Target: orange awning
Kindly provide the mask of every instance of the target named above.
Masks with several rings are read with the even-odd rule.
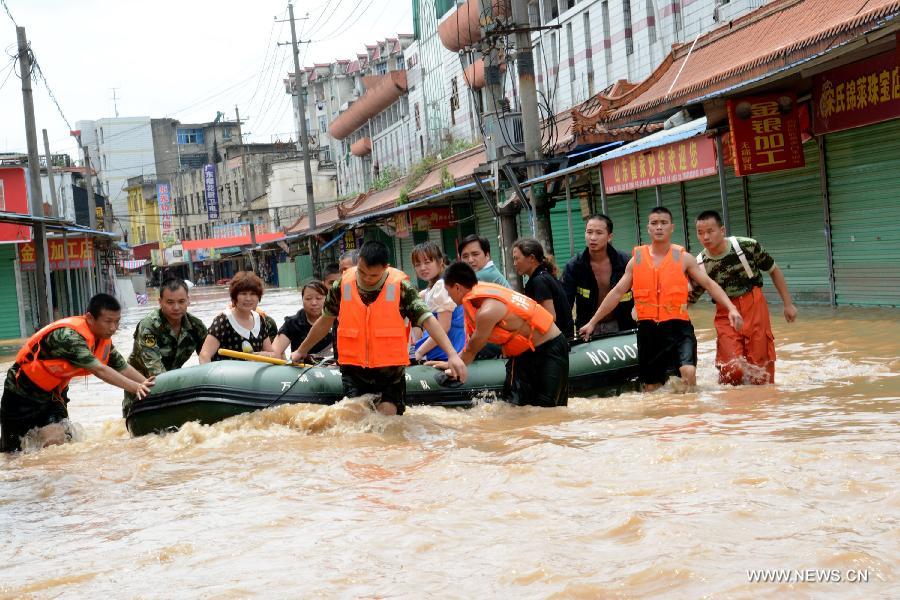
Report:
[[[240,236],[202,239],[196,240],[188,240],[182,241],[182,247],[186,250],[192,250],[246,246],[252,244],[250,235]],[[255,241],[259,244],[283,240],[285,237],[284,233],[278,232],[274,233],[258,233]]]
[[[482,36],[480,20],[479,0],[468,0],[438,26],[438,35],[444,47],[454,52],[458,51],[479,41]],[[493,13],[497,17],[509,16],[509,0],[492,0]]]

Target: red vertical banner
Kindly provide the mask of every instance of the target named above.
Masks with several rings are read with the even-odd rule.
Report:
[[[797,101],[794,91],[776,94],[730,99],[727,104],[735,172],[738,177],[805,166]]]

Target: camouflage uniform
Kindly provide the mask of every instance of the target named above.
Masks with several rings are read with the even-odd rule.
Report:
[[[397,408],[398,415],[405,411],[406,384],[405,379],[405,366],[393,367],[367,368],[354,365],[341,365],[342,381],[345,395],[352,397],[367,393],[381,393],[381,400],[393,403]],[[400,315],[415,326],[421,326],[424,321],[433,314],[419,294],[418,290],[407,280],[401,282],[400,301]],[[329,291],[323,306],[323,316],[338,317],[342,298],[341,286],[338,280]],[[366,305],[372,304],[381,292],[388,275],[386,271],[380,282],[372,288],[366,288],[357,280],[358,293],[362,302]]]
[[[703,267],[711,279],[721,286],[728,297],[733,299],[748,293],[755,287],[763,287],[763,281],[762,272],[770,272],[775,266],[774,258],[767,252],[757,240],[744,237],[737,237],[738,242],[754,274],[753,278],[748,278],[738,256],[728,241],[726,252],[722,256],[714,257],[704,248],[702,252],[704,261]],[[689,303],[696,303],[705,292],[705,289],[696,285],[689,295]]]
[[[198,318],[188,313],[182,319],[181,329],[177,337],[173,333],[169,324],[159,308],[152,311],[139,322],[134,333],[134,344],[132,353],[128,360],[129,364],[147,378],[182,367],[192,354],[200,351],[207,335],[207,328]],[[126,391],[123,403],[123,416],[127,415],[129,409],[136,397],[131,393]]]
[[[0,437],[0,451],[14,451],[19,449],[19,438],[32,429],[67,419],[68,387],[60,392],[43,390],[24,375],[18,375],[19,365],[14,363],[7,373],[2,400],[0,404],[0,424],[2,424],[2,437]],[[42,360],[55,359],[63,359],[80,368],[86,369],[94,367],[99,361],[88,346],[86,339],[73,329],[66,327],[51,331],[41,343],[38,358]],[[107,365],[117,371],[123,371],[128,365],[124,358],[116,349],[112,347]]]

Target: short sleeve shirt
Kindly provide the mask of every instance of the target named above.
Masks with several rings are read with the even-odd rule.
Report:
[[[450,297],[445,287],[443,279],[439,279],[431,288],[425,290],[421,293],[421,297],[428,307],[434,312],[452,312],[457,306]]]
[[[574,335],[574,324],[572,314],[572,309],[568,302],[561,284],[548,270],[545,266],[541,265],[534,272],[526,284],[524,290],[525,295],[540,303],[547,300],[552,300],[556,316],[554,321],[567,338]]]
[[[44,360],[51,359],[64,359],[79,368],[86,369],[93,367],[99,363],[92,350],[88,347],[86,339],[72,328],[64,327],[50,332],[40,344],[39,358]],[[8,371],[5,388],[22,396],[37,400],[50,401],[60,398],[52,391],[45,391],[23,376],[16,377],[18,368],[15,364]],[[124,358],[116,349],[112,347],[107,365],[117,371],[123,371],[128,365]]]
[[[703,267],[710,278],[721,287],[729,298],[735,298],[750,292],[755,287],[762,287],[763,283],[762,273],[771,271],[775,266],[775,260],[756,239],[737,236],[737,240],[753,272],[753,277],[748,278],[739,257],[732,246],[730,240],[726,239],[727,249],[723,255],[714,257],[704,248],[702,252],[703,260]],[[705,291],[702,287],[696,286],[690,293],[689,302],[694,303],[702,296]]]
[[[220,313],[213,321],[209,328],[208,333],[217,339],[220,344],[220,349],[226,349],[241,352],[260,352],[263,348],[264,340],[277,335],[277,330],[269,330],[272,326],[270,321],[264,318],[260,318],[260,328],[257,335],[250,333],[245,337],[233,327],[225,313]],[[217,353],[212,357],[213,361],[228,359]]]
[[[290,341],[290,346],[292,352],[298,349],[307,336],[312,327],[303,309],[301,309],[295,315],[285,318],[285,322],[278,331],[278,333],[286,336]],[[329,331],[324,338],[311,349],[311,354],[316,354],[326,349],[333,341],[332,331]]]

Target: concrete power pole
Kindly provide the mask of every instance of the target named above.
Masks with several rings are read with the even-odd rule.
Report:
[[[96,203],[94,197],[91,170],[91,164],[89,146],[82,144],[82,148],[84,156],[84,168],[85,166],[84,180],[87,199],[87,208],[89,219],[89,229],[96,230],[97,226]],[[95,278],[88,276],[88,285],[89,293],[92,297],[100,282],[99,276],[95,282]],[[97,262],[96,252],[95,248],[93,259]]]
[[[293,57],[295,78],[294,83],[294,92],[298,98],[297,104],[299,113],[300,141],[304,162],[304,171],[309,229],[314,230],[317,226],[313,183],[311,169],[308,132],[306,122],[306,98],[302,83],[302,75],[299,63],[299,52],[295,26],[293,3],[288,4],[292,41]],[[318,245],[312,234],[308,239],[313,275],[319,278],[319,268]]]
[[[255,223],[252,211],[252,200],[249,194],[249,181],[247,171],[246,151],[241,130],[241,122],[238,108],[235,104],[235,112],[238,129],[238,135],[241,146],[242,193],[244,198],[245,209],[248,215],[251,240],[251,247],[248,254],[253,272],[258,273],[258,267],[255,254],[255,249],[257,245]]]
[[[32,61],[24,27],[16,27],[18,47],[18,57],[20,69],[28,155],[30,186],[30,205],[33,216],[43,220],[43,200],[40,173],[40,168],[31,79]],[[38,302],[38,316],[41,328],[50,323],[53,315],[48,255],[46,237],[46,225],[40,220],[32,225],[33,244],[35,249],[36,283]]]
[[[493,34],[494,22],[493,18],[482,18],[483,59],[485,64],[485,84],[483,89],[485,109],[484,120],[495,119],[494,136],[500,135],[501,101],[504,96],[499,60],[499,51],[490,40]],[[518,237],[517,216],[520,206],[513,201],[500,208],[500,250],[502,258],[504,274],[513,286],[520,290],[520,279],[514,269],[512,257],[512,244]],[[493,15],[493,0],[479,0],[479,10],[481,15]],[[495,174],[506,159],[498,156],[498,162],[495,166]]]
[[[528,180],[543,175],[538,161],[542,160],[541,141],[541,126],[538,107],[534,63],[527,6],[527,0],[512,0],[512,16],[516,29],[515,40],[517,69],[526,160],[530,162],[527,167]],[[536,237],[544,246],[546,253],[553,254],[553,245],[549,203],[543,188],[539,189],[533,186],[529,189],[530,201],[534,211]]]
[[[57,194],[55,186],[55,182],[52,170],[52,164],[47,131],[46,129],[42,129],[42,131],[47,167],[48,182],[51,194],[52,210],[52,216],[56,218],[61,218]]]

